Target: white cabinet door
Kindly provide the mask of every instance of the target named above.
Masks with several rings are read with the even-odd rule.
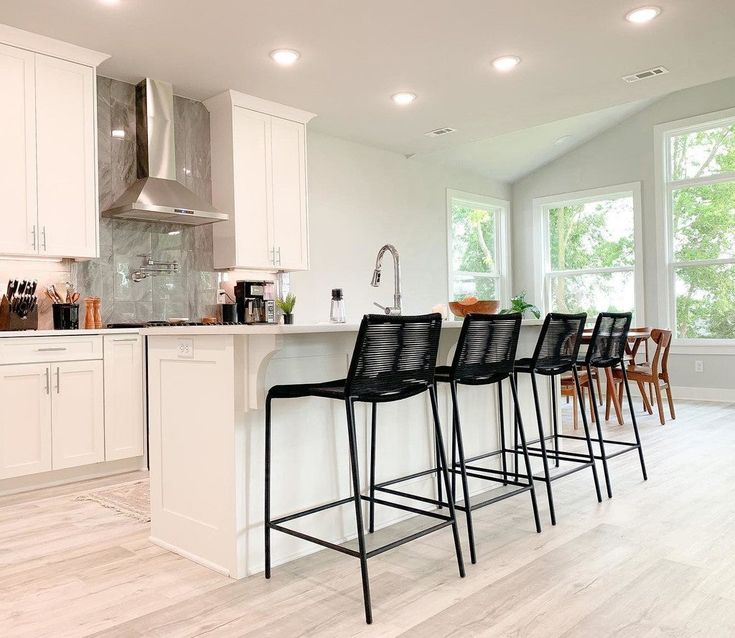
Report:
[[[52,426],[52,465],[54,470],[104,461],[103,362],[98,361],[78,361],[53,364],[51,368]]]
[[[91,258],[97,257],[97,224],[95,131],[96,131],[94,98],[95,71],[89,67],[41,55],[36,55],[36,117],[38,216],[40,232],[40,254],[45,256]]]
[[[305,128],[303,124],[275,117],[271,117],[272,192],[273,230],[276,255],[276,265],[283,270],[308,270],[308,224],[306,198],[306,173]]]
[[[235,239],[237,264],[230,264],[238,267],[273,269],[273,244],[270,214],[272,203],[271,199],[270,148],[270,116],[246,109],[235,107],[233,114],[233,143]]]
[[[52,470],[51,413],[51,406],[49,368],[48,364],[0,365],[0,401],[3,416],[0,420],[0,479],[8,478]]]
[[[105,420],[105,457],[106,461],[135,457],[143,455],[145,434],[143,356],[142,336],[134,335],[120,336],[104,336],[104,398]]]
[[[2,91],[0,102],[0,225],[0,255],[35,255],[37,251],[34,235],[36,226],[36,160],[34,53],[0,44],[0,84]]]

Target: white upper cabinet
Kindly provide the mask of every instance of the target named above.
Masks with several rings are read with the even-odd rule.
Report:
[[[0,85],[3,89],[0,105],[0,197],[3,207],[0,217],[0,255],[86,259],[98,257],[98,228],[95,67],[109,56],[0,24]]]
[[[2,207],[0,214],[0,254],[13,255],[33,254],[36,250],[35,237],[37,219],[36,198],[35,79],[35,54],[18,48],[0,45],[0,84],[3,88],[3,95],[0,101],[0,187],[0,200]]]
[[[211,114],[212,173],[213,205],[230,215],[230,220],[213,225],[215,268],[229,268],[291,271],[308,269],[308,226],[305,127],[314,114],[232,91],[228,91],[204,102]]]
[[[36,116],[38,219],[40,231],[40,250],[42,255],[88,258],[97,257],[97,236],[98,210],[96,190],[95,93],[95,70],[89,67],[43,56],[36,56]]]

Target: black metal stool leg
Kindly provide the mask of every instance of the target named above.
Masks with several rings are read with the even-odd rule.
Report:
[[[436,388],[432,384],[429,388],[434,423],[435,435],[438,444],[437,448],[439,455],[440,467],[446,489],[449,493],[450,485],[447,467],[447,461],[442,438],[438,409],[436,393]],[[465,571],[463,562],[461,545],[457,523],[454,503],[451,497],[446,500],[452,522],[452,528],[459,573],[461,577],[465,578]]]
[[[587,364],[586,369],[588,377],[588,388],[590,393],[595,419],[597,433],[599,441],[600,453],[608,498],[612,498],[612,491],[606,452],[605,451],[602,429],[594,387],[591,366]]]
[[[370,491],[369,514],[369,533],[374,533],[374,508],[375,486],[376,450],[376,422],[377,404],[372,402],[371,413],[371,425],[370,470]]]
[[[506,454],[505,424],[504,415],[504,411],[502,389],[502,380],[498,382],[498,402],[499,418],[500,438],[501,460],[501,467],[503,474],[503,485],[507,485],[508,473]]]
[[[437,499],[441,504],[443,500],[443,495],[442,478],[440,470],[440,462],[439,441],[435,436],[435,465],[437,469],[436,475],[437,489]],[[443,509],[443,505],[440,504],[438,509]],[[449,489],[449,486],[446,487]]]
[[[270,520],[271,476],[271,420],[272,400],[270,396],[266,399],[265,414],[265,491],[264,514],[265,554],[265,579],[270,578],[271,574]]]
[[[572,369],[573,376],[578,397],[580,397],[579,403],[588,451],[589,458],[591,462],[591,466],[598,502],[602,502],[600,486],[594,456],[585,406],[585,402],[580,398],[583,396],[576,365]]]
[[[544,475],[550,512],[550,518],[552,525],[556,525],[556,520],[551,481],[550,476],[543,423],[540,406],[536,377],[535,373],[530,373],[539,434],[539,440],[541,451],[541,456],[543,465]]]
[[[635,437],[638,448],[639,456],[643,479],[647,481],[647,474],[638,426],[634,408],[626,370],[625,369],[624,363],[621,363],[622,373],[623,380],[627,396],[633,427]]]
[[[459,464],[463,493],[471,561],[472,565],[476,563],[476,552],[468,483],[465,462],[465,456],[462,437],[456,383],[450,383],[453,408],[453,438],[456,442],[456,446],[459,457]],[[451,501],[456,501],[456,494],[453,492]],[[456,476],[456,472],[454,470],[451,475]]]
[[[451,463],[449,467],[451,468],[450,476],[451,482],[451,491],[452,499],[455,503],[457,501],[456,490],[456,468],[458,464],[457,459],[457,435],[458,407],[455,411],[457,396],[456,384],[451,383],[451,396],[453,405],[452,418],[451,445]],[[437,465],[437,477],[439,475]],[[465,493],[465,499],[467,496]]]
[[[517,402],[514,406],[514,462],[515,480],[518,481],[519,477],[519,455],[518,448],[519,444],[518,431],[518,422],[520,418],[520,410],[519,405]],[[518,382],[518,373],[514,371],[513,376],[514,384],[517,390]]]
[[[346,402],[352,480],[355,507],[358,547],[360,560],[366,624],[372,624],[372,612],[368,570],[367,563],[367,554],[364,534],[359,471],[355,425],[354,402],[349,398]]]
[[[550,378],[551,393],[552,401],[552,418],[553,430],[554,450],[556,454],[555,463],[555,467],[560,467],[559,453],[559,429],[558,424],[556,382],[556,378],[552,375]]]
[[[531,465],[530,458],[528,452],[527,445],[523,423],[520,414],[520,409],[515,380],[511,376],[510,383],[514,405],[519,416],[518,421],[516,424],[517,436],[520,436],[521,444],[523,452],[527,476],[531,487],[530,492],[536,528],[537,532],[541,533],[541,526]]]

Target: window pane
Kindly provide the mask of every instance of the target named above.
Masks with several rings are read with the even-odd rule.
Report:
[[[672,180],[689,179],[714,175],[724,172],[735,171],[735,123],[728,126],[723,126],[670,137],[670,172]]]
[[[482,277],[470,275],[464,275],[460,273],[455,273],[452,295],[452,300],[461,300],[468,296],[475,296],[479,299],[484,300],[491,300],[498,299],[497,293],[498,279],[493,277]]]
[[[452,205],[452,225],[453,271],[460,271],[497,273],[496,236],[496,226],[498,217],[497,210],[491,207],[485,208],[472,207],[462,202],[454,201]]]
[[[580,275],[554,275],[550,277],[551,310],[558,312],[586,312],[592,322],[600,311],[626,312],[633,312],[635,306],[634,273],[631,271]]]
[[[674,256],[676,261],[690,261],[723,258],[735,256],[735,182],[721,183],[688,187],[674,190],[672,194],[672,202],[674,245]]]
[[[569,205],[548,209],[549,220],[550,260],[552,270],[575,270],[608,267],[630,266],[634,264],[634,208],[632,196],[613,199],[603,199],[592,202]]]
[[[722,265],[682,267],[675,269],[676,318],[676,336],[680,338],[715,338],[730,339],[735,338],[735,265],[730,264]]]

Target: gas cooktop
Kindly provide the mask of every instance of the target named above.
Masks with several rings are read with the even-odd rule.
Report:
[[[199,326],[212,325],[217,325],[221,326],[226,325],[245,325],[238,322],[223,322],[207,323],[191,321],[150,321],[148,322],[132,322],[110,323],[106,325],[106,328],[111,329],[129,329],[136,328],[159,327]]]

